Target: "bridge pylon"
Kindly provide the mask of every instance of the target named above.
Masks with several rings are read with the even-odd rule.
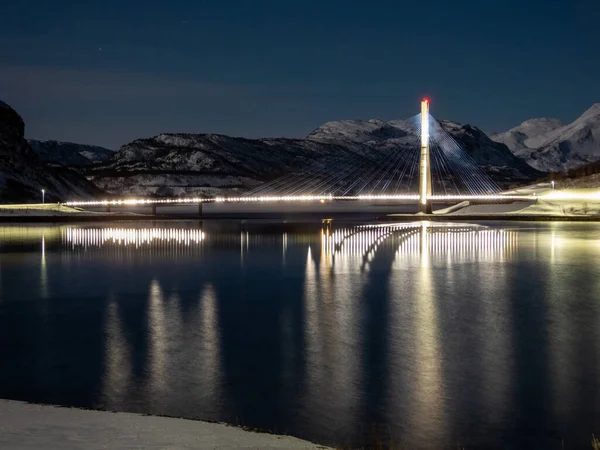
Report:
[[[421,103],[421,143],[419,189],[419,211],[430,215],[432,212],[431,200],[429,198],[432,194],[431,171],[429,137],[429,99],[423,99]]]

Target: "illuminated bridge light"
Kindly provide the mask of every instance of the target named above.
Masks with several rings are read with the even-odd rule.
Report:
[[[410,201],[419,200],[419,195],[407,194],[405,195],[369,195],[347,196],[313,196],[309,195],[287,196],[230,197],[194,198],[150,199],[133,199],[65,202],[64,206],[76,207],[81,206],[123,206],[144,205],[177,204],[222,203],[244,203],[297,202],[345,201],[351,200],[360,201],[390,201],[394,200],[403,201]],[[487,201],[500,200],[535,200],[539,198],[559,199],[600,199],[600,193],[563,193],[556,191],[551,195],[538,196],[532,195],[506,195],[502,194],[488,195],[432,195],[427,197],[428,200],[437,201],[454,201],[477,200]]]

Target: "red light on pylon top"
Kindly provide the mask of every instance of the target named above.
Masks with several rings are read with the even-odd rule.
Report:
[[[423,102],[427,103],[428,105],[429,103],[429,99],[427,98],[423,98]]]

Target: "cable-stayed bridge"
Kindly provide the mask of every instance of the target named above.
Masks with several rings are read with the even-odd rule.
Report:
[[[392,200],[418,203],[421,213],[431,213],[431,205],[433,201],[491,200],[518,200],[530,197],[521,195],[504,195],[500,193],[501,189],[429,112],[429,101],[425,98],[421,104],[421,113],[411,118],[398,131],[398,136],[379,147],[375,146],[369,150],[352,151],[343,156],[323,156],[307,166],[298,168],[286,175],[266,183],[242,196],[157,199],[130,199],[78,202],[66,202],[67,206],[132,205],[155,205],[168,204],[199,204],[214,202],[294,202],[348,200]]]
[[[421,113],[409,119],[404,136],[396,139],[396,148],[373,149],[369,154],[358,154],[343,161],[340,157],[322,159],[312,165],[265,184],[250,192],[247,196],[282,196],[286,197],[305,196],[344,198],[380,198],[392,197],[421,200],[423,212],[430,212],[429,201],[432,197],[494,196],[500,192],[500,188],[460,146],[456,141],[429,113],[429,103],[427,99],[422,101]]]

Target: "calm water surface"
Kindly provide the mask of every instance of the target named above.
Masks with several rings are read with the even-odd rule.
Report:
[[[600,432],[600,225],[556,223],[530,224],[415,224],[372,226],[344,224],[282,230],[220,222],[157,223],[152,226],[122,223],[103,226],[0,226],[0,398],[226,421],[290,434],[326,444],[354,447],[380,442],[406,448],[563,448],[590,448],[591,434]]]

